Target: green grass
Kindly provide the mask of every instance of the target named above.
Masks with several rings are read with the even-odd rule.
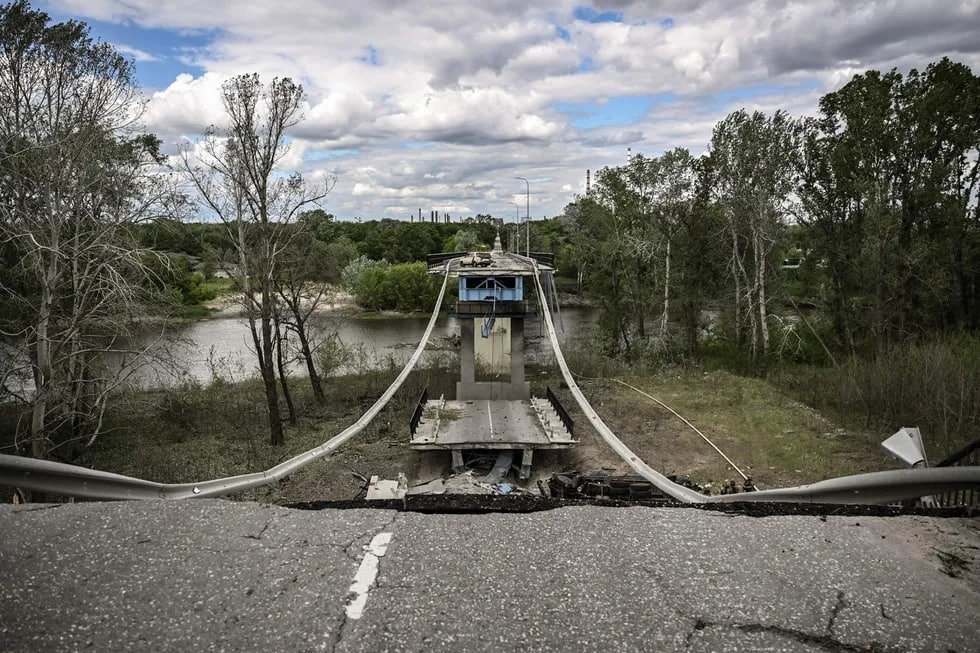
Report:
[[[179,306],[173,311],[171,316],[176,319],[183,320],[194,320],[205,319],[211,316],[214,312],[214,310],[202,304],[194,304],[192,305],[183,305]]]
[[[236,292],[237,288],[235,280],[230,278],[213,278],[204,282],[200,287],[210,293],[212,292],[217,296],[234,292]]]
[[[691,373],[624,380],[658,398],[697,426],[737,463],[748,466],[757,478],[791,482],[810,482],[830,477],[879,469],[883,460],[877,449],[877,434],[846,431],[812,409],[784,395],[778,388],[764,380],[717,371],[709,374]],[[649,400],[623,387],[624,392],[632,393],[635,404]]]

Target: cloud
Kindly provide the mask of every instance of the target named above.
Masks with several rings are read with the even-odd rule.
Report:
[[[123,44],[113,44],[116,50],[121,54],[132,59],[137,63],[152,62],[160,61],[160,58],[146,51]]]
[[[786,109],[797,115],[812,113],[820,96],[868,68],[921,68],[946,54],[980,71],[980,0],[927,3],[916,0],[825,1],[795,0],[554,0],[545,10],[523,0],[485,0],[481,2],[369,0],[354,4],[247,0],[209,5],[205,12],[197,0],[49,0],[61,13],[114,25],[119,51],[157,69],[176,62],[152,53],[177,53],[193,74],[175,70],[168,86],[150,96],[143,122],[170,143],[222,121],[220,84],[232,75],[255,71],[267,78],[288,75],[302,82],[309,96],[302,123],[292,130],[289,163],[314,179],[337,175],[337,185],[325,208],[339,215],[406,217],[420,208],[510,215],[517,174],[531,178],[531,215],[555,214],[584,187],[584,171],[624,162],[626,146],[650,156],[679,145],[704,152],[715,122],[735,108]],[[656,98],[634,111],[623,111],[624,98]],[[173,35],[168,47],[145,39],[163,32]],[[575,111],[589,106],[587,120]]]

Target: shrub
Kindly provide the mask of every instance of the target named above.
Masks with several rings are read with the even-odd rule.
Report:
[[[437,278],[429,277],[425,263],[418,262],[393,265],[363,265],[353,288],[356,302],[363,307],[375,310],[396,310],[403,311],[430,310],[438,295],[439,286]]]
[[[839,368],[790,368],[775,378],[800,398],[816,407],[837,410],[843,420],[861,418],[866,428],[879,429],[884,436],[903,426],[919,426],[929,450],[931,461],[935,462],[975,438],[980,432],[980,336],[959,335],[943,337],[923,342],[910,342],[893,345],[872,359],[855,356],[843,361]]]

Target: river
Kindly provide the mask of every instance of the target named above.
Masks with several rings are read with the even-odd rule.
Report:
[[[243,319],[230,317],[201,320],[170,327],[163,333],[146,334],[143,345],[152,344],[162,360],[147,365],[134,373],[130,380],[143,387],[168,387],[185,380],[207,383],[218,377],[228,380],[240,380],[258,375],[258,370],[247,322]],[[392,362],[400,366],[407,362],[425,329],[429,318],[408,316],[382,316],[366,318],[325,314],[315,315],[311,320],[311,330],[319,337],[335,333],[347,349],[363,352],[358,366],[383,367]],[[554,319],[560,342],[592,328],[598,320],[599,309],[588,307],[562,308],[563,330],[556,314]],[[542,322],[536,315],[527,320],[525,331],[527,359],[532,362],[551,355],[550,345],[542,329]],[[440,316],[434,328],[427,357],[447,349],[447,341],[460,333],[457,318]],[[294,360],[289,367],[296,376],[306,375],[305,366]],[[343,373],[351,371],[350,365],[336,372]]]

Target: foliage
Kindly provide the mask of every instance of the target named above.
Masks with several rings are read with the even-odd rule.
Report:
[[[873,359],[855,355],[844,360],[839,367],[789,367],[773,376],[775,381],[811,406],[836,412],[843,423],[884,432],[903,426],[920,426],[933,463],[974,439],[980,428],[980,337],[973,335],[936,336],[924,341],[889,345]]]
[[[363,255],[361,255],[348,263],[344,268],[341,277],[343,287],[350,293],[355,294],[365,272],[372,268],[379,266],[388,266],[389,264],[386,260],[374,261]]]
[[[360,306],[374,310],[423,311],[431,309],[438,295],[440,285],[438,279],[428,274],[426,265],[420,262],[389,265],[379,263],[365,266],[357,278],[354,288],[355,299]]]
[[[27,437],[22,438],[36,458],[57,454],[69,458],[95,441],[102,431],[106,400],[125,375],[106,370],[102,354],[114,343],[130,341],[130,326],[151,299],[154,272],[146,262],[155,258],[164,269],[167,261],[140,248],[134,237],[137,224],[148,219],[166,196],[165,178],[151,172],[161,161],[157,138],[134,129],[142,105],[132,66],[110,44],[92,40],[86,25],[74,21],[52,24],[48,15],[21,1],[0,7],[0,259],[3,275],[0,285],[4,306],[2,331],[15,353],[3,359],[0,388],[7,393],[7,380],[26,371],[32,380],[31,411]],[[127,369],[145,360],[145,350],[125,351]]]

